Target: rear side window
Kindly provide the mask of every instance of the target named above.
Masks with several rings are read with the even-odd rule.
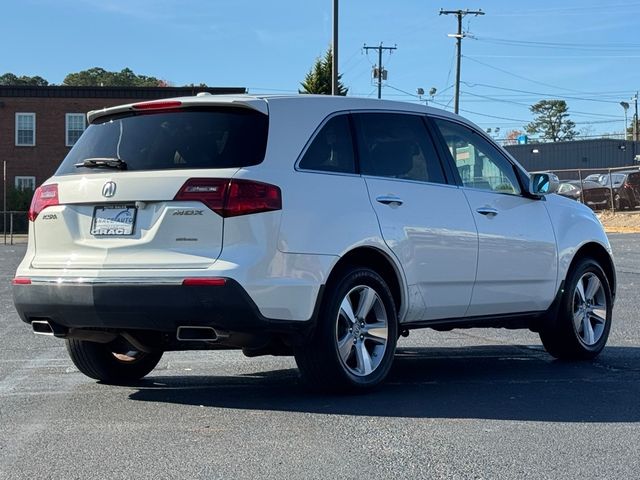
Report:
[[[436,183],[446,183],[442,167],[422,117],[417,115],[389,113],[363,113],[354,115],[359,132],[358,145],[361,173],[365,175],[369,175]]]
[[[332,118],[324,125],[313,140],[300,162],[298,166],[302,169],[321,171],[345,173],[355,173],[355,157],[349,119],[347,115],[340,115]]]
[[[264,160],[268,130],[268,117],[256,111],[238,108],[217,108],[213,109],[184,109],[152,113],[129,113],[102,118],[88,127],[71,150],[57,171],[56,175],[97,173],[105,171],[100,168],[75,167],[90,159],[118,159],[126,162],[126,169],[134,171],[150,170],[209,168],[230,168],[256,165]]]

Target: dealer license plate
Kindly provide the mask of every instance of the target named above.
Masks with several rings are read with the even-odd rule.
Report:
[[[133,234],[137,210],[135,206],[119,205],[111,205],[107,206],[101,206],[95,207],[90,233],[95,236],[125,236]]]

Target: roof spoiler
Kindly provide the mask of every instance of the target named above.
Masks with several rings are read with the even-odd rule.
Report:
[[[266,100],[253,97],[247,97],[216,95],[206,96],[206,101],[202,101],[202,96],[196,97],[186,97],[171,99],[161,99],[154,101],[146,101],[89,111],[87,114],[88,123],[92,123],[99,118],[104,116],[127,112],[136,112],[154,110],[158,111],[162,110],[175,109],[194,107],[223,106],[245,108],[257,111],[268,116],[268,105]],[[159,107],[155,109],[151,107],[155,105]]]

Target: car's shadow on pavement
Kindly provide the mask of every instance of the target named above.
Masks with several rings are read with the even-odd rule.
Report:
[[[398,350],[394,366],[385,384],[380,388],[365,395],[329,395],[310,392],[299,382],[297,370],[289,369],[238,376],[153,376],[141,382],[130,398],[137,401],[173,403],[237,409],[416,418],[467,418],[570,422],[640,422],[640,348],[624,347],[608,347],[595,362],[565,362],[553,360],[538,347],[516,346],[489,346],[460,348],[402,348]]]

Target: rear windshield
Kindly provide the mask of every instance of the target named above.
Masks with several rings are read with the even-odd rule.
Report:
[[[129,171],[207,168],[233,168],[255,165],[262,162],[265,154],[268,126],[268,116],[253,110],[238,108],[191,109],[152,113],[128,113],[101,118],[89,126],[68,154],[55,175],[103,173],[105,168],[77,166],[91,164],[92,159],[98,162],[125,163],[122,167]]]

